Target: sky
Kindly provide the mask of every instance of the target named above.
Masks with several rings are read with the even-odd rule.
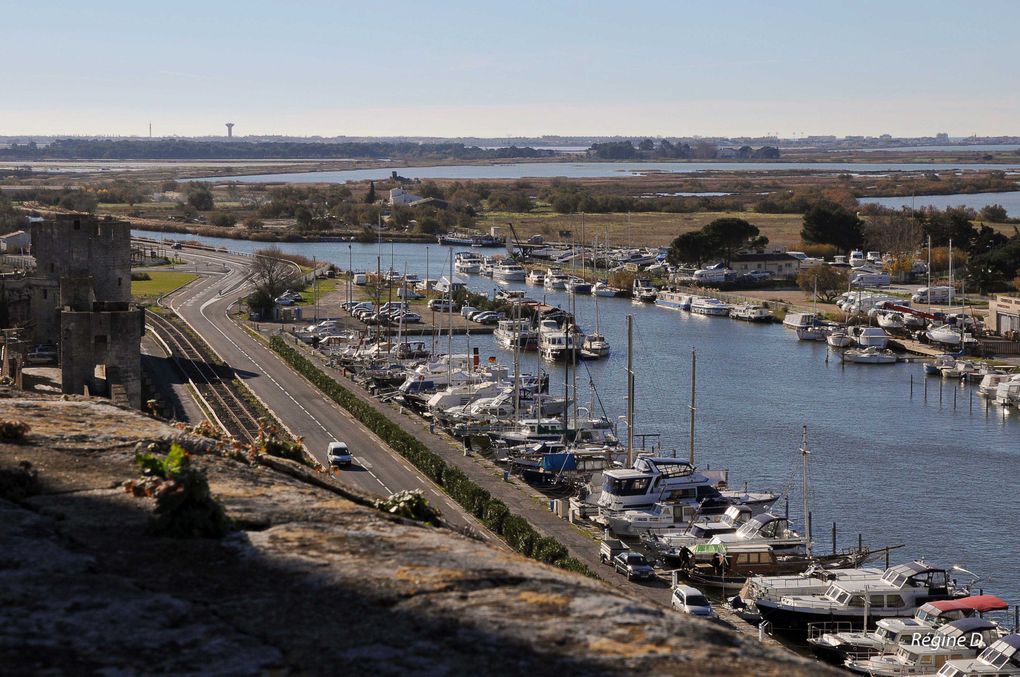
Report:
[[[1020,135],[1020,76],[1015,49],[1020,1],[782,0],[738,1],[648,0],[571,2],[558,0],[329,2],[315,0],[223,2],[108,0],[77,2],[0,0],[5,60],[0,70],[0,134],[147,134],[150,121],[154,135],[223,135],[225,122],[236,122],[235,134],[465,136],[598,135],[705,136],[848,134],[916,136]]]

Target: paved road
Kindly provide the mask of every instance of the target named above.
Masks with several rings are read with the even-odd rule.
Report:
[[[383,442],[284,363],[276,354],[235,324],[227,315],[229,310],[246,292],[245,275],[248,259],[233,255],[185,249],[178,253],[207,274],[167,298],[168,305],[185,319],[273,412],[292,434],[302,436],[309,451],[325,465],[325,450],[331,440],[341,440],[348,443],[355,460],[351,469],[341,470],[340,479],[369,493],[384,496],[405,489],[421,489],[451,523],[478,528],[473,519],[466,516],[457,504],[431,484],[418,470],[386,447]]]

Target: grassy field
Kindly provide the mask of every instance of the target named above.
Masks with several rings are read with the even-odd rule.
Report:
[[[318,280],[318,295],[320,299],[327,294],[343,287],[337,287],[342,280],[338,278],[327,278]],[[314,303],[313,292],[313,287],[310,283],[307,288],[301,292],[301,303],[306,305]]]
[[[751,212],[713,212],[677,213],[650,212],[632,213],[589,214],[584,217],[585,240],[590,243],[596,237],[603,243],[608,235],[610,245],[666,246],[679,234],[698,229],[717,218],[734,217],[745,219],[758,227],[773,244],[791,246],[799,243],[803,216],[798,214],[762,214]],[[486,232],[490,226],[500,226],[502,231],[506,231],[505,223],[511,222],[522,240],[537,234],[549,240],[581,239],[581,216],[577,214],[558,214],[546,207],[526,213],[498,212],[486,212],[478,220],[478,227]],[[560,231],[572,233],[564,238]]]
[[[168,271],[156,271],[147,273],[151,279],[147,280],[134,280],[131,284],[131,292],[133,297],[152,300],[163,294],[169,293],[196,279],[199,276],[191,273]]]

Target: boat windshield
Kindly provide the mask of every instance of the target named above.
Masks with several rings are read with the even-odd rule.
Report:
[[[642,495],[646,493],[650,482],[650,478],[644,477],[620,479],[616,479],[611,477],[606,477],[603,486],[603,491],[611,495],[622,496]]]

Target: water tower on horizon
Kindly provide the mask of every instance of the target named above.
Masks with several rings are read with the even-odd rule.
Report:
[[[232,138],[232,134],[233,128],[235,123],[229,122],[224,124],[226,125],[227,130],[227,134],[228,138]]]

